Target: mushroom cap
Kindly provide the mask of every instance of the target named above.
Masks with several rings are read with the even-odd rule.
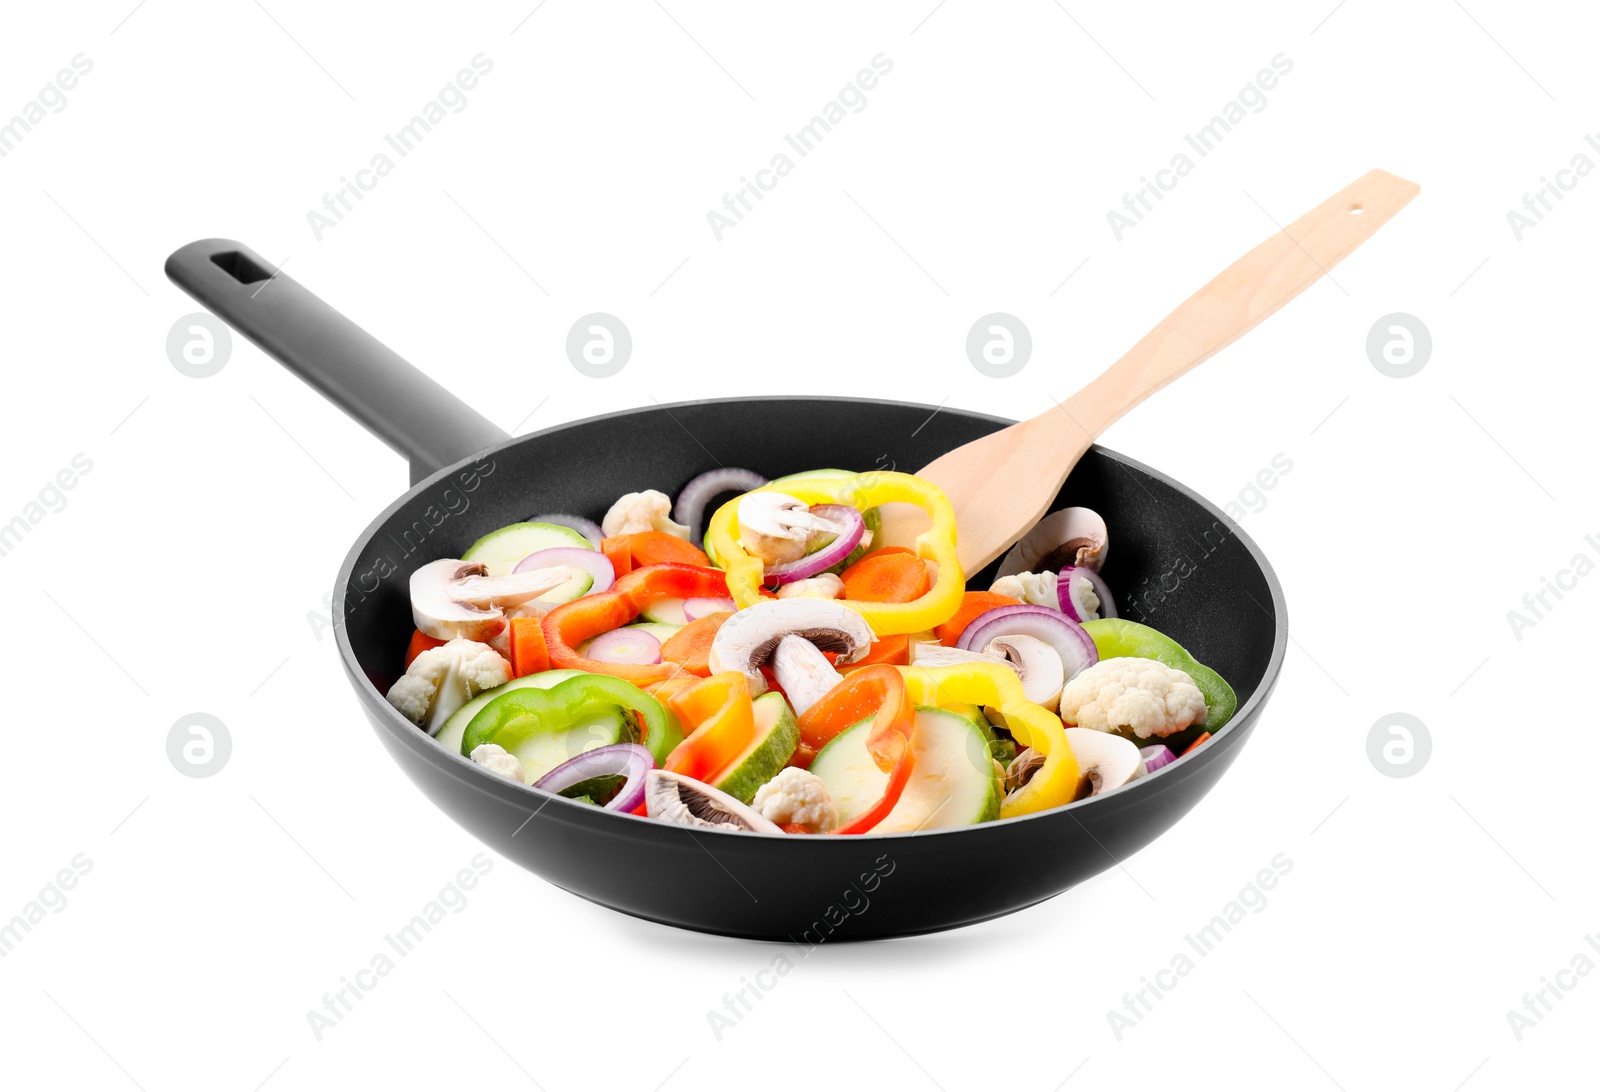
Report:
[[[1068,564],[1084,566],[1099,572],[1110,544],[1105,521],[1089,508],[1072,507],[1049,514],[1024,536],[1003,559],[997,571],[997,578],[1025,572],[1055,571]]]
[[[758,490],[744,495],[738,502],[737,517],[741,542],[745,549],[760,557],[766,565],[784,564],[804,557],[809,536],[814,532],[842,533],[843,528],[834,521],[812,514],[808,505],[799,498],[778,491]]]
[[[479,606],[454,598],[458,582],[475,577],[486,577],[487,570],[483,564],[465,562],[458,559],[440,559],[422,566],[412,573],[408,585],[415,627],[429,637],[446,641],[457,638],[479,641],[487,639],[500,629],[503,622],[502,612],[494,606]]]
[[[1135,779],[1144,772],[1143,759],[1136,744],[1118,735],[1080,727],[1066,727],[1065,732],[1068,743],[1079,765],[1081,779],[1076,799],[1105,794]]]
[[[646,773],[645,800],[647,815],[655,819],[684,826],[782,834],[777,825],[733,797],[697,780],[677,772],[655,769]]]
[[[837,653],[839,663],[853,663],[866,654],[873,640],[873,632],[863,617],[839,601],[805,597],[762,601],[733,614],[717,631],[708,659],[711,672],[739,671],[747,677],[754,695],[766,690],[760,668],[770,661],[781,639],[792,634],[803,637],[820,649]]]
[[[1022,634],[996,636],[985,647],[982,653],[1002,656],[1017,672],[1022,682],[1025,696],[1028,700],[1053,711],[1057,708],[1061,692],[1066,680],[1065,668],[1060,655],[1051,645],[1035,637]]]
[[[453,559],[439,559],[418,568],[410,577],[409,590],[415,627],[427,636],[446,641],[457,638],[486,642],[504,626],[503,608],[524,605],[573,578],[574,570],[568,566],[557,566],[490,577],[484,564]]]

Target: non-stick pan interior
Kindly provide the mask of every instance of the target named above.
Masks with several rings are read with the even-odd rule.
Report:
[[[747,467],[770,477],[821,467],[914,471],[945,452],[1008,423],[985,415],[900,403],[804,397],[716,401],[646,408],[564,425],[520,439],[472,465],[425,482],[386,517],[363,546],[347,585],[344,622],[357,663],[381,692],[396,678],[411,627],[406,587],[410,571],[432,559],[458,555],[489,530],[542,513],[567,512],[598,520],[620,494],[654,487],[673,496],[691,477],[720,465]],[[1059,504],[1091,506],[1106,518],[1111,544],[1104,573],[1124,616],[1164,630],[1230,681],[1242,704],[1258,688],[1270,663],[1276,621],[1274,595],[1262,563],[1225,517],[1177,484],[1101,448],[1092,448],[1069,477]],[[989,573],[968,580],[971,587],[988,587]]]

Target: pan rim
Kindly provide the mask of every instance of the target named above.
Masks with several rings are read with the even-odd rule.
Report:
[[[450,754],[391,706],[361,668],[344,625],[346,594],[352,574],[364,549],[395,513],[419,494],[466,466],[512,447],[572,428],[646,412],[771,402],[836,402],[937,412],[949,411],[1004,427],[1017,422],[993,414],[908,401],[807,394],[699,399],[612,411],[548,426],[489,446],[428,476],[394,499],[359,534],[340,565],[333,594],[336,645],[347,676],[368,707],[383,711],[383,726],[415,749],[426,739],[426,754],[459,781],[513,807],[536,801],[535,813],[555,801],[558,815],[571,808],[565,817],[574,822],[625,820],[635,825],[617,830],[671,839],[675,827],[623,812],[609,812],[491,774],[464,756]],[[1275,688],[1286,656],[1288,640],[1287,602],[1275,570],[1257,543],[1224,511],[1186,484],[1135,459],[1095,443],[1090,448],[1126,468],[1157,479],[1199,505],[1237,537],[1266,579],[1274,614],[1273,647],[1258,687],[1214,738],[1214,742],[1228,740],[1246,730]],[[1104,808],[1114,800],[1122,807],[1149,795],[1148,787],[1176,769],[1195,769],[1232,748],[1213,747],[1198,751],[1191,762],[1173,762],[1105,797],[1092,797],[1041,811],[972,825],[921,831],[861,835],[878,841],[971,835],[1094,805]],[[804,838],[709,828],[695,831],[697,836],[776,839],[790,845],[851,845],[858,839]]]

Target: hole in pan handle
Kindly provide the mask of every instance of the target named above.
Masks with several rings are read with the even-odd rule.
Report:
[[[165,274],[181,289],[323,395],[409,461],[412,485],[441,469],[508,439],[509,435],[280,270],[243,245],[223,238],[192,242],[174,252],[166,261]]]

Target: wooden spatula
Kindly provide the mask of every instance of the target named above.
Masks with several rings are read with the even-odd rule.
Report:
[[[958,515],[960,557],[966,574],[975,573],[1006,550],[1048,512],[1072,468],[1098,435],[1145,399],[1237,339],[1303,291],[1377,231],[1421,190],[1417,184],[1374,169],[1250,251],[1174,310],[1113,365],[1074,396],[1034,417],[949,452],[917,472],[944,488]]]

